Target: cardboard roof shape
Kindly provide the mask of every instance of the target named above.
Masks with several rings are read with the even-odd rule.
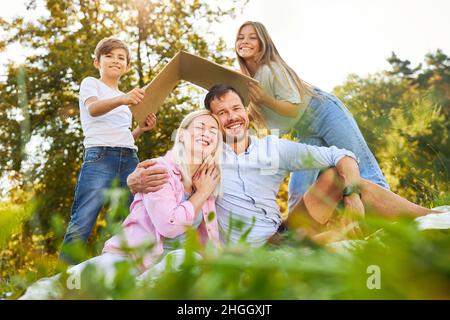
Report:
[[[231,69],[227,68],[203,58],[180,50],[164,67],[148,85],[144,87],[146,93],[143,100],[139,104],[135,105],[130,108],[135,118],[140,126],[144,126],[147,115],[151,113],[156,113],[170,93],[180,80],[185,80],[208,90],[215,84],[225,84],[233,86],[243,97],[245,107],[249,102],[249,95],[246,83],[250,81],[257,83],[257,81],[249,77]]]

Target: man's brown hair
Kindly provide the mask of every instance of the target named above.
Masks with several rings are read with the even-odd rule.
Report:
[[[231,92],[235,93],[240,99],[243,105],[244,105],[244,100],[242,96],[236,89],[231,86],[223,84],[216,84],[210,88],[204,100],[204,105],[207,110],[211,111],[211,102],[215,99],[220,98],[226,94],[226,93]]]
[[[103,55],[110,53],[112,50],[117,49],[124,49],[126,52],[127,65],[130,64],[130,53],[127,45],[122,41],[116,38],[112,37],[108,37],[101,40],[97,45],[94,52],[95,56],[98,61],[100,61],[100,56]]]

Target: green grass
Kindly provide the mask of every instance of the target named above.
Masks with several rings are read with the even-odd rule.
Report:
[[[64,290],[64,298],[69,299],[243,299],[450,299],[450,233],[446,231],[431,231],[419,232],[412,221],[402,221],[394,224],[378,220],[368,222],[371,228],[383,228],[383,232],[352,249],[320,248],[304,239],[297,239],[292,235],[284,235],[290,244],[252,249],[243,244],[238,246],[227,246],[220,255],[206,249],[203,260],[186,259],[179,271],[167,270],[157,281],[138,286],[130,271],[134,264],[130,262],[117,264],[117,276],[112,284],[106,282],[99,270],[89,268],[83,273],[80,290]],[[372,274],[369,267],[375,265],[380,269],[381,289],[368,289],[367,282]],[[188,252],[187,257],[202,250],[192,234],[184,248]],[[64,276],[60,283],[63,288],[67,280]]]
[[[259,248],[250,248],[244,243],[237,245],[225,245],[222,251],[218,253],[209,246],[203,249],[193,231],[189,231],[187,241],[183,247],[187,251],[186,258],[178,271],[168,268],[157,280],[138,285],[130,271],[136,266],[132,261],[117,264],[117,276],[111,284],[104,280],[101,270],[89,267],[83,273],[79,289],[70,290],[66,288],[67,274],[63,275],[60,284],[64,299],[450,299],[450,230],[418,231],[414,221],[402,220],[394,223],[380,219],[367,218],[367,228],[373,236],[365,241],[358,241],[351,249],[336,246],[320,247],[306,238],[300,238],[293,232],[283,233],[281,244],[269,245]],[[20,296],[27,286],[43,276],[48,276],[64,270],[56,261],[56,253],[47,253],[42,245],[46,236],[35,236],[27,245],[11,244],[21,229],[16,226],[16,236],[12,236],[6,247],[2,246],[2,280],[0,284],[0,294],[3,298],[14,299]],[[97,248],[91,255],[98,253],[107,237],[118,231],[118,224],[108,221],[107,226],[99,233],[91,248]],[[122,206],[116,202],[107,218],[125,214]],[[370,289],[374,276],[373,265],[379,271],[380,289]],[[194,258],[195,251],[204,257],[200,260]],[[13,254],[5,254],[5,248],[10,251],[17,251]],[[14,230],[10,222],[7,230]],[[18,256],[23,261],[17,262]]]

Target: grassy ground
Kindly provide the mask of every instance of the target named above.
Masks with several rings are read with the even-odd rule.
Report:
[[[290,232],[283,233],[281,244],[271,245],[256,249],[249,248],[243,243],[236,245],[226,245],[220,255],[210,248],[202,248],[192,232],[183,248],[188,252],[180,270],[175,272],[169,268],[158,280],[138,285],[129,272],[135,265],[131,262],[117,264],[117,275],[113,283],[106,281],[98,270],[89,267],[81,276],[80,289],[67,290],[67,273],[59,280],[63,297],[67,299],[292,299],[450,299],[450,230],[418,231],[415,222],[406,220],[394,223],[383,220],[367,218],[367,227],[371,236],[365,241],[354,242],[349,248],[342,246],[320,247],[308,240]],[[56,222],[53,229],[55,233],[45,235],[27,234],[25,223],[34,210],[31,206],[3,208],[0,215],[2,230],[0,261],[1,265],[0,296],[5,299],[14,299],[20,296],[28,285],[40,278],[65,270],[58,265],[56,253],[50,253],[45,244],[61,237],[64,227]],[[117,230],[117,225],[107,222],[108,226],[99,233],[91,245],[92,252],[79,252],[86,257],[98,253],[106,239]],[[113,205],[111,216],[127,209]],[[201,252],[204,259],[198,260],[193,258],[194,252]],[[434,204],[442,204],[449,199],[441,199]]]

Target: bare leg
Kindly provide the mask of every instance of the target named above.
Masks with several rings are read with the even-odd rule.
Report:
[[[338,204],[342,199],[342,191],[344,187],[344,183],[342,179],[338,174],[336,168],[329,168],[320,174],[317,180],[305,193],[302,200],[310,216],[316,221],[321,224],[327,223],[331,218]]]
[[[335,241],[337,233],[332,231],[327,223],[331,220],[337,206],[338,202],[342,200],[343,180],[338,174],[336,168],[330,168],[323,172],[307,192],[297,206],[291,212],[286,222],[287,226],[313,238],[317,237],[318,242],[325,242]],[[429,213],[438,212],[420,206],[413,203],[388,190],[385,189],[365,179],[361,179],[361,187],[362,199],[366,212],[382,216],[386,218],[393,219],[401,216],[418,217]]]
[[[342,200],[343,180],[338,174],[335,168],[330,168],[323,172],[317,180],[305,194],[299,205],[291,212],[307,212],[310,217],[320,224],[325,224],[332,216],[338,202]],[[386,218],[396,218],[400,216],[405,216],[416,217],[431,213],[435,213],[439,212],[418,205],[411,202],[404,198],[365,179],[361,179],[361,191],[362,199],[366,212],[380,215]]]
[[[431,213],[436,213],[436,211],[422,207],[407,200],[394,193],[375,184],[370,181],[361,178],[362,195],[362,199],[366,212],[380,215],[387,218],[395,218],[401,216],[405,216],[416,217]]]
[[[324,230],[324,226],[331,218],[340,200],[342,200],[342,195],[343,183],[341,178],[339,177],[335,168],[330,168],[320,174],[316,181],[304,195],[299,203],[291,212],[286,222],[287,226],[311,237],[323,231]]]
[[[325,245],[328,243],[343,240],[346,238],[346,235],[341,232],[336,228],[330,228],[326,225],[318,222],[313,218],[308,210],[305,205],[303,198],[290,214],[288,219],[286,223],[289,229],[295,230],[297,232],[302,236],[306,236],[321,245]],[[274,241],[275,243],[278,241]]]

